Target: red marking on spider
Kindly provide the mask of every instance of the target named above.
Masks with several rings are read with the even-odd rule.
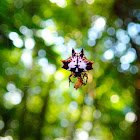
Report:
[[[87,60],[87,59],[84,55],[84,53],[83,48],[80,53],[76,53],[74,49],[72,49],[72,53],[70,57],[66,60],[62,60],[60,61],[64,63],[63,64],[62,68],[63,68],[67,70],[72,72],[70,76],[69,77],[69,85],[71,81],[72,83],[71,78],[71,76],[77,77],[78,79],[79,80],[75,82],[74,88],[78,89],[79,88],[83,85],[85,86],[87,83],[88,75],[84,72],[87,71],[94,69],[92,67],[92,63],[93,65],[94,61],[91,61]],[[84,77],[86,77],[86,82],[83,82]]]

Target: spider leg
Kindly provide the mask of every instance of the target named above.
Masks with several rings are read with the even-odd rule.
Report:
[[[83,78],[86,77],[86,83],[84,83],[86,86],[88,78],[88,77],[87,73],[83,73]]]
[[[75,83],[71,81],[70,77],[74,75],[72,72],[69,77],[69,85],[70,87],[70,82]]]

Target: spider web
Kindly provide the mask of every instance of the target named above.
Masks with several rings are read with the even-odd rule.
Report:
[[[99,121],[103,124],[110,128],[110,130],[114,137],[118,137],[119,139],[119,135],[116,131],[115,128],[113,128],[112,124],[108,122],[104,122],[101,116],[98,120]],[[20,85],[22,86],[18,87],[19,89],[22,88],[27,89],[34,86],[30,85],[24,86]],[[26,112],[26,108],[25,110],[24,105],[22,108],[26,117],[27,117],[26,120],[28,120],[29,116],[28,117],[28,112]],[[88,93],[89,92],[86,92],[80,89],[80,93],[85,95],[82,96],[89,96]],[[100,109],[105,110],[104,107],[99,106],[93,103],[93,104],[97,110],[99,107]],[[48,58],[47,56],[51,57],[56,60],[56,58],[51,55],[53,54],[46,53],[46,57]],[[86,86],[88,86],[88,88],[93,89],[93,86],[89,85],[88,81]],[[39,124],[43,123],[43,120],[40,120],[38,125],[34,127],[38,128],[39,126]],[[136,110],[140,111],[140,109],[136,104],[135,102],[135,104]],[[73,86],[72,84],[70,88],[69,86],[69,90],[72,90]],[[9,113],[10,110],[7,111],[2,114],[6,114]],[[34,134],[34,132],[30,133],[30,136],[33,136]],[[99,85],[101,85],[101,83],[97,83],[97,87]],[[85,102],[83,102],[83,106],[82,107],[86,106],[85,105]],[[11,77],[10,79],[9,77],[9,81],[12,81]],[[33,116],[32,117],[35,115],[31,114],[30,114],[31,116],[29,117]],[[26,131],[24,132],[28,134],[28,131]],[[44,83],[40,83],[40,87],[42,84]],[[37,69],[34,71],[39,70],[41,69]],[[52,81],[55,82],[55,80]],[[94,127],[94,122],[93,125]],[[59,127],[61,127],[60,125]],[[95,99],[96,101],[96,98]],[[129,106],[129,103],[128,104]]]

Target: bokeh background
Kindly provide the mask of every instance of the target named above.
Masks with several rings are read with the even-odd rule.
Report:
[[[0,0],[0,140],[140,140],[140,50],[140,0]],[[70,56],[73,47],[78,53],[84,47],[85,56],[91,61],[96,61],[93,65],[94,69],[87,73],[89,78],[87,85],[75,91],[73,83],[69,88],[68,77],[71,73],[63,69],[61,60],[66,59]]]

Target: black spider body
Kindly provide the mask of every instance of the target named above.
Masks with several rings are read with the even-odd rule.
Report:
[[[63,68],[67,70],[72,72],[70,76],[69,77],[69,82],[72,82],[70,78],[72,76],[76,77],[80,80],[78,81],[79,85],[86,85],[86,83],[83,83],[83,78],[86,77],[87,77],[88,80],[88,75],[85,73],[82,72],[88,71],[94,68],[92,68],[92,64],[95,62],[93,61],[88,61],[86,57],[84,55],[83,48],[80,53],[76,53],[74,49],[72,49],[72,53],[70,57],[66,60],[61,60],[63,63],[62,69]],[[86,81],[87,83],[87,80]]]

